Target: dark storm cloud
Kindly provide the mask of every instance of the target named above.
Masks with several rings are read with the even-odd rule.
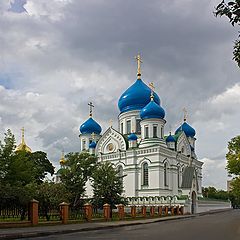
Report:
[[[139,51],[143,54],[143,77],[147,82],[154,81],[161,94],[165,106],[170,108],[168,113],[172,116],[171,108],[175,112],[185,106],[193,112],[197,103],[214,94],[221,93],[228,86],[232,85],[238,81],[234,63],[231,67],[231,43],[234,37],[234,30],[225,22],[215,18],[213,14],[214,6],[213,2],[205,1],[129,1],[126,5],[121,1],[76,1],[66,7],[64,20],[56,23],[56,27],[61,28],[60,41],[59,47],[66,48],[74,59],[84,59],[85,63],[90,65],[96,62],[107,65],[111,69],[121,78],[122,75],[127,75],[130,81],[125,83],[124,89],[135,79],[135,68],[132,57]],[[121,79],[112,79],[112,83],[121,84]],[[178,97],[178,107],[174,101],[173,95]],[[223,54],[226,59],[221,59]],[[231,72],[232,78],[228,77]],[[181,98],[182,94],[186,97]]]
[[[10,4],[0,3],[0,39],[1,44],[0,59],[1,76],[8,76],[12,83],[8,85],[4,79],[0,83],[6,88],[0,88],[2,96],[7,100],[2,102],[0,108],[2,129],[6,128],[9,119],[14,130],[20,129],[26,120],[34,138],[40,141],[42,147],[49,152],[51,159],[56,162],[63,147],[66,152],[79,150],[78,133],[79,125],[88,118],[88,101],[94,101],[94,117],[102,126],[104,130],[108,127],[110,118],[115,121],[114,126],[117,127],[117,117],[119,113],[117,102],[121,94],[136,80],[136,64],[133,57],[139,52],[143,55],[142,76],[146,84],[153,81],[166,113],[167,124],[165,130],[166,135],[170,129],[175,130],[182,120],[182,107],[189,109],[189,122],[197,129],[197,149],[199,158],[208,158],[206,166],[214,167],[214,162],[220,161],[219,168],[223,162],[219,156],[223,158],[227,140],[236,132],[239,115],[232,106],[237,106],[238,102],[238,70],[232,60],[232,43],[237,34],[236,30],[230,26],[226,19],[216,19],[213,14],[214,7],[220,1],[174,0],[131,0],[127,1],[97,0],[33,1],[29,0],[23,5],[27,12],[8,12]],[[217,181],[216,175],[210,182]],[[25,1],[14,1],[15,4]],[[19,102],[21,107],[24,111],[19,110]],[[6,86],[13,90],[7,90]]]

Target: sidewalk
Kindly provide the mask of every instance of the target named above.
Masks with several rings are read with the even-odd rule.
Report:
[[[46,226],[28,227],[16,228],[0,229],[0,239],[8,239],[25,238],[32,237],[30,238],[44,236],[61,234],[77,232],[86,231],[98,230],[103,229],[109,229],[117,227],[130,226],[144,224],[148,224],[156,222],[175,220],[181,219],[192,218],[199,216],[210,214],[218,213],[231,210],[229,209],[223,209],[219,210],[216,210],[197,214],[193,215],[185,215],[173,216],[157,218],[147,219],[123,221],[104,222],[100,222],[82,223],[76,224],[56,225]]]

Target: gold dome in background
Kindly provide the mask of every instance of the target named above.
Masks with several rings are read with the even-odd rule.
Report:
[[[32,151],[30,147],[26,145],[24,137],[24,130],[25,132],[24,128],[24,126],[21,130],[22,132],[22,136],[21,143],[16,147],[15,151],[23,151],[30,152],[31,154]]]
[[[61,165],[63,165],[67,162],[66,161],[64,157],[64,151],[62,151],[61,159],[59,161]]]

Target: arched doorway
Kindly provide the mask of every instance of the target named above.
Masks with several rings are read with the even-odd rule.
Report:
[[[197,192],[193,191],[191,197],[192,201],[191,208],[191,214],[195,214],[196,212],[196,193]]]

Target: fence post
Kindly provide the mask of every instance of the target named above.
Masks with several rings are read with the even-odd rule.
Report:
[[[136,206],[131,206],[131,214],[132,218],[136,218]]]
[[[69,204],[65,202],[63,202],[59,204],[60,208],[60,212],[61,216],[62,224],[67,224],[69,216]]]
[[[174,206],[171,206],[171,215],[174,216]]]
[[[165,216],[168,216],[168,206],[165,206]]]
[[[91,221],[92,219],[92,205],[90,203],[86,203],[85,205],[84,203],[84,207],[85,217],[87,221]]]
[[[118,207],[118,212],[119,218],[120,220],[124,219],[124,205],[122,204],[120,204],[116,207]]]
[[[107,222],[110,218],[110,205],[107,203],[103,205],[103,210],[104,218]]]
[[[162,216],[162,206],[158,206],[158,215],[161,216]]]
[[[176,210],[176,214],[179,215],[180,214],[179,209],[179,205],[177,205]]]
[[[155,213],[155,206],[151,206],[150,209],[150,216],[153,217],[154,217]]]
[[[181,215],[184,215],[184,207],[182,206],[181,205],[180,210]]]
[[[30,220],[32,225],[37,225],[38,223],[38,206],[39,202],[36,200],[34,199],[30,201]]]
[[[142,216],[145,217],[146,217],[146,206],[142,206]]]

